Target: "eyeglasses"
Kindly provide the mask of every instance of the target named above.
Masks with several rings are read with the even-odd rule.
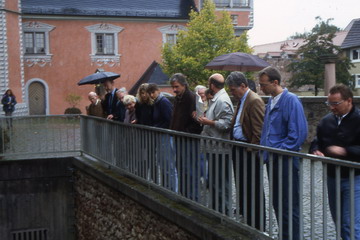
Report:
[[[259,83],[258,86],[260,87],[264,87],[271,84],[272,83]]]
[[[325,104],[328,106],[337,106],[344,102],[344,100],[337,102],[330,102],[326,101]]]

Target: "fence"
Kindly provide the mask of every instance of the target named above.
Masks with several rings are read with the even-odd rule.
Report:
[[[356,184],[360,164],[351,162],[270,148],[239,142],[229,141],[138,125],[131,125],[85,116],[49,116],[45,117],[31,117],[13,118],[12,125],[8,118],[2,120],[2,157],[21,153],[25,154],[41,153],[50,154],[65,152],[75,154],[81,152],[96,158],[147,184],[169,190],[181,198],[186,198],[222,215],[226,221],[242,222],[254,227],[276,239],[341,239],[341,221],[348,220],[350,225],[349,234],[354,239],[355,220],[354,188]],[[343,175],[349,176],[350,196],[348,202],[343,202],[342,195]],[[343,203],[349,206],[350,214],[347,218],[341,218],[341,207]],[[332,205],[334,221],[330,212],[328,199]],[[328,187],[331,191],[328,198]]]

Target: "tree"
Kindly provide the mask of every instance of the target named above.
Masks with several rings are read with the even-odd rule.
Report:
[[[291,87],[298,87],[310,84],[315,86],[315,95],[318,95],[319,88],[322,88],[324,84],[324,75],[325,65],[321,58],[327,56],[333,56],[337,57],[336,63],[336,76],[337,82],[343,83],[349,85],[351,79],[351,75],[348,71],[352,65],[349,59],[341,53],[341,48],[333,44],[333,38],[335,37],[335,33],[339,30],[336,26],[330,24],[331,19],[324,21],[319,17],[317,17],[318,22],[317,24],[308,35],[305,40],[306,44],[300,47],[297,53],[300,58],[288,65],[287,70],[293,73],[291,80]]]
[[[180,31],[178,35],[176,45],[165,44],[162,49],[163,62],[162,67],[165,73],[169,76],[178,72],[184,73],[188,78],[189,84],[192,86],[199,84],[206,84],[208,77],[215,71],[204,69],[205,65],[211,61],[215,57],[220,55],[238,51],[243,52],[250,53],[251,49],[246,42],[248,38],[246,32],[239,37],[235,37],[230,15],[226,12],[221,12],[221,16],[216,16],[215,11],[215,6],[212,1],[206,0],[201,12],[191,11],[190,18],[186,31]]]

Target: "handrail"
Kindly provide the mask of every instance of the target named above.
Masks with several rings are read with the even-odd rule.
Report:
[[[309,236],[316,238],[339,238],[341,229],[338,220],[333,220],[330,214],[328,199],[329,169],[334,167],[335,175],[334,180],[336,204],[338,213],[340,206],[340,181],[344,171],[349,173],[351,186],[354,187],[354,179],[360,168],[360,163],[267,147],[240,142],[215,138],[140,125],[130,125],[105,119],[81,115],[56,115],[52,116],[30,116],[6,117],[0,119],[0,135],[1,150],[0,157],[11,158],[18,154],[34,155],[68,153],[78,154],[82,153],[96,158],[150,185],[161,188],[189,201],[203,206],[211,211],[220,212],[226,221],[241,222],[256,228],[272,237],[280,239],[303,239]],[[297,220],[286,222],[285,216],[291,219],[298,213]],[[354,201],[350,200],[350,210],[355,210]],[[352,216],[351,221],[351,230],[356,225]],[[269,162],[264,164],[265,156],[269,156]],[[353,188],[351,194],[355,193]]]

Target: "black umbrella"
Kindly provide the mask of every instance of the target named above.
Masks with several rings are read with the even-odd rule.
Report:
[[[96,73],[92,74],[82,79],[78,82],[78,85],[93,84],[97,84],[105,82],[107,80],[113,80],[121,76],[118,74],[111,72],[98,72]]]
[[[209,63],[204,68],[216,70],[231,71],[240,71],[244,72],[249,71],[257,71],[271,65],[269,63],[255,55],[247,54],[248,53],[234,52],[236,53],[231,53],[223,55],[216,57]]]

